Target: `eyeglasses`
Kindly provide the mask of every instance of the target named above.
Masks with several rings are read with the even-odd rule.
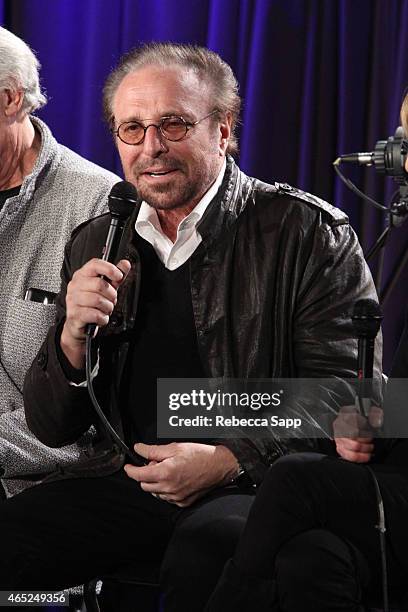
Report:
[[[157,124],[153,123],[144,126],[140,123],[136,121],[130,121],[120,124],[116,129],[112,129],[112,133],[116,135],[123,143],[130,145],[137,145],[143,143],[147,129],[152,126],[157,128],[161,135],[167,140],[174,142],[180,141],[186,137],[188,131],[204,120],[217,112],[217,108],[210,113],[195,122],[188,122],[181,116],[170,116],[162,117]]]

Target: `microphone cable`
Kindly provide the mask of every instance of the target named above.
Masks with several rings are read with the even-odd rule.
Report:
[[[340,156],[333,162],[333,166],[337,174],[344,184],[353,192],[357,195],[371,204],[376,208],[382,211],[386,214],[391,216],[392,212],[388,207],[381,204],[360,190],[351,180],[344,176],[339,167],[342,160]]]
[[[113,186],[108,197],[108,203],[109,211],[111,216],[109,228],[102,254],[102,260],[113,263],[118,252],[119,244],[127,221],[130,217],[136,203],[138,197],[134,185],[126,181],[121,181]],[[92,323],[87,325],[86,336],[86,346],[85,361],[86,377],[88,392],[92,403],[104,429],[116,448],[121,450],[130,461],[135,465],[139,466],[146,465],[146,460],[129,448],[112,426],[103,411],[96,397],[93,386],[92,375],[92,338],[97,334],[98,328],[97,324]]]
[[[365,467],[371,476],[374,484],[376,497],[378,516],[378,523],[375,527],[379,533],[380,548],[382,573],[383,612],[389,612],[388,583],[387,558],[386,551],[386,529],[384,505],[378,481],[374,472],[369,465],[365,465]]]
[[[112,426],[103,411],[96,397],[93,386],[92,375],[92,338],[90,334],[87,334],[86,339],[86,379],[88,392],[93,405],[102,424],[106,432],[116,447],[117,446],[133,464],[139,466],[147,464],[142,457],[130,449]]]

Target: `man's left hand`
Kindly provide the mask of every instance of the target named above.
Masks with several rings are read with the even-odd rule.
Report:
[[[148,460],[149,464],[140,468],[127,463],[124,468],[128,476],[139,482],[143,490],[151,493],[164,500],[182,507],[189,506],[208,491],[216,486],[227,484],[238,475],[238,461],[232,452],[224,446],[220,445],[216,446],[189,442],[174,442],[166,445],[148,445],[139,443],[134,446],[136,452]]]

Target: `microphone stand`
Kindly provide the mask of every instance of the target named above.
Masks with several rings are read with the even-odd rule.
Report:
[[[365,255],[367,261],[371,259],[380,251],[380,257],[376,276],[375,283],[379,296],[380,304],[384,305],[396,284],[403,270],[408,262],[408,247],[393,269],[391,275],[383,291],[381,291],[381,284],[383,268],[383,263],[386,245],[392,231],[402,226],[408,216],[408,186],[405,182],[405,178],[403,185],[401,177],[395,178],[400,183],[399,188],[397,201],[392,201],[389,207],[384,206],[365,194],[355,186],[350,179],[346,178],[340,170],[339,166],[342,160],[339,156],[333,164],[335,170],[340,179],[344,182],[349,189],[378,209],[379,209],[389,217],[389,223]]]

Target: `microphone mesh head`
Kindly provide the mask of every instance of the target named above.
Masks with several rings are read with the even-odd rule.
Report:
[[[122,219],[127,219],[132,212],[136,203],[138,196],[135,188],[129,181],[120,181],[113,186],[108,197],[108,205],[110,213]]]
[[[361,299],[355,303],[351,317],[356,336],[366,338],[374,338],[377,336],[381,323],[382,317],[383,319],[381,308],[377,301],[370,299]]]

